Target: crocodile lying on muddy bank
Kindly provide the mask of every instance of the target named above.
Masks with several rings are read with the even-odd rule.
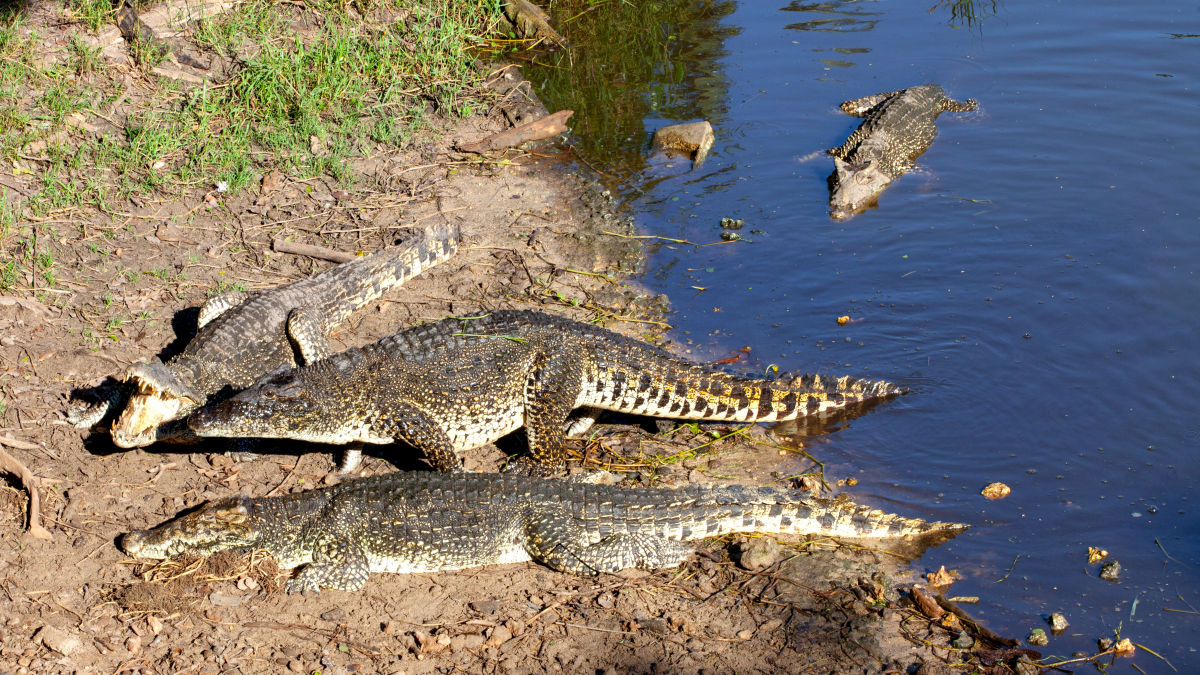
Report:
[[[828,151],[834,158],[835,169],[829,178],[830,188],[830,215],[835,219],[848,218],[868,208],[888,185],[911,167],[917,157],[926,151],[936,135],[936,117],[943,112],[966,112],[976,110],[979,105],[972,98],[962,102],[948,98],[940,85],[928,84],[843,102],[840,107],[846,114],[866,118],[842,146]]]
[[[905,390],[885,381],[811,375],[766,380],[740,377],[682,360],[653,345],[588,324],[534,311],[500,311],[479,317],[451,319],[408,330],[365,347],[351,349],[308,366],[274,374],[228,400],[195,412],[188,420],[192,432],[201,437],[270,437],[334,444],[405,442],[424,452],[437,470],[461,470],[460,452],[484,445],[524,426],[533,457],[547,470],[561,467],[565,458],[565,426],[571,411],[582,407],[584,415],[570,426],[574,434],[584,430],[601,410],[678,419],[747,422],[775,422],[831,412],[859,402],[896,396]],[[357,463],[357,453],[349,452],[342,470],[351,470]]]
[[[150,530],[129,532],[120,544],[132,556],[158,558],[187,553],[209,555],[226,550],[267,550],[285,570],[303,566],[286,587],[289,592],[315,591],[324,588],[359,591],[372,572],[428,572],[536,560],[557,570],[582,574],[612,573],[632,566],[653,569],[680,565],[693,550],[681,542],[739,532],[816,535],[833,537],[946,538],[968,528],[962,524],[911,519],[845,501],[817,498],[795,490],[736,486],[633,489],[508,475],[394,472],[273,498],[252,499],[244,496],[221,499]]]
[[[265,374],[318,360],[333,352],[327,341],[328,332],[357,309],[432,266],[450,258],[458,250],[459,236],[457,228],[439,227],[402,244],[336,266],[318,275],[261,292],[229,291],[214,296],[200,308],[197,333],[182,352],[164,362],[157,360],[132,364],[120,376],[125,386],[100,403],[73,402],[67,418],[78,427],[89,427],[107,416],[111,409],[125,406],[110,430],[114,444],[122,448],[143,447],[158,441],[183,442],[194,440],[186,426],[184,416],[200,406],[220,400],[252,384]]]

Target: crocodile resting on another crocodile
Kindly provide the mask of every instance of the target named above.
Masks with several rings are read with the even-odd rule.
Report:
[[[575,434],[588,427],[600,410],[682,419],[748,422],[774,422],[830,412],[856,403],[903,394],[903,389],[884,381],[813,375],[771,381],[736,376],[682,360],[653,345],[588,324],[534,311],[498,311],[482,317],[451,319],[408,330],[365,347],[352,349],[307,366],[271,375],[230,399],[194,412],[187,422],[195,436],[283,438],[333,444],[406,442],[425,453],[438,470],[461,470],[459,452],[484,445],[524,426],[532,455],[544,470],[561,468],[565,459],[565,425],[572,410],[584,408],[583,417],[570,428]],[[349,471],[358,464],[357,450],[349,450],[342,470]]]
[[[428,268],[448,259],[458,250],[459,235],[456,227],[442,226],[422,234],[415,239],[336,266],[318,275],[261,292],[229,291],[213,297],[200,308],[197,333],[182,352],[165,362],[155,360],[130,365],[122,374],[129,400],[111,428],[113,443],[121,448],[142,447],[158,441],[194,442],[183,418],[195,408],[220,400],[252,384],[267,373],[315,361],[333,352],[327,341],[328,331],[361,307]],[[122,403],[120,390],[101,406],[82,404],[68,412],[68,419],[81,427],[90,427]]]
[[[816,498],[796,490],[735,486],[631,489],[507,475],[394,472],[272,498],[232,497],[213,502],[152,529],[127,533],[121,540],[122,549],[136,557],[163,558],[187,552],[207,555],[226,550],[267,550],[285,570],[303,566],[287,585],[288,592],[316,591],[325,588],[358,591],[372,572],[429,572],[534,560],[561,571],[583,574],[613,573],[629,567],[660,568],[681,564],[693,550],[682,542],[736,532],[754,532],[842,537],[947,538],[969,527],[962,524],[911,519],[845,501]]]
[[[943,112],[964,112],[976,110],[979,104],[972,99],[962,102],[948,98],[940,85],[929,84],[843,102],[839,107],[847,114],[866,119],[842,146],[828,151],[834,158],[835,168],[829,179],[831,192],[830,215],[835,219],[845,219],[866,209],[890,183],[908,170],[916,158],[927,150],[936,135],[936,117]]]

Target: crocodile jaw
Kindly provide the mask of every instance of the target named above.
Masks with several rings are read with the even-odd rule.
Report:
[[[183,385],[179,383],[175,373],[159,362],[132,364],[124,373],[124,380],[133,385],[134,391],[121,414],[113,424],[111,434],[114,444],[122,448],[144,447],[158,440],[158,431],[160,426],[182,416],[199,405],[199,396]]]
[[[149,530],[131,531],[121,538],[121,548],[131,556],[145,558],[165,558],[184,553],[193,553],[206,556],[225,550],[251,547],[260,539],[249,498],[243,497],[232,497],[203,505],[197,510]]]
[[[327,412],[298,403],[234,398],[196,411],[187,420],[189,429],[198,437],[261,438],[277,438],[335,445],[344,445],[357,442],[384,444],[394,442],[393,438],[372,433],[368,425],[330,418]]]

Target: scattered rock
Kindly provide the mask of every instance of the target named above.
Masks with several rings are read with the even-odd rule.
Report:
[[[141,637],[131,636],[126,640],[125,644],[126,648],[130,653],[135,655],[141,652],[142,644]]]
[[[506,642],[513,637],[512,633],[505,625],[500,625],[492,628],[490,633],[485,643],[486,647],[498,647]]]
[[[761,537],[744,540],[740,543],[737,550],[737,561],[742,568],[751,571],[761,571],[779,562],[786,555],[786,551],[776,540],[766,537]]]
[[[740,640],[747,641],[751,639],[754,635],[754,631],[749,629],[745,629],[737,632],[736,637]]]
[[[1120,563],[1114,560],[1103,565],[1099,573],[1100,578],[1105,580],[1114,582],[1118,581],[1122,569]]]
[[[967,632],[962,632],[955,637],[951,642],[951,646],[957,649],[966,650],[971,648],[974,644],[974,640]]]
[[[1004,498],[1011,494],[1011,488],[1005,484],[1000,482],[993,482],[985,487],[981,492],[984,497],[990,500],[996,500]]]
[[[672,125],[658,129],[655,133],[653,143],[655,150],[674,150],[684,152],[693,158],[693,168],[700,167],[706,158],[715,141],[715,135],[711,125],[707,120],[689,123]]]
[[[666,635],[672,632],[667,622],[658,618],[646,618],[638,621],[639,625],[648,632]]]
[[[239,606],[244,603],[249,596],[239,596],[213,591],[208,595],[208,599],[211,604],[215,606],[228,607],[234,607]]]
[[[1132,642],[1129,638],[1124,638],[1117,642],[1113,647],[1115,656],[1120,656],[1127,657],[1131,656],[1135,653],[1136,649]]]
[[[346,618],[346,613],[342,608],[338,607],[325,612],[319,616],[320,618],[327,621],[335,623],[342,623]]]
[[[1048,645],[1049,641],[1044,629],[1038,628],[1032,630],[1026,640],[1030,645],[1041,646]]]
[[[65,655],[71,655],[82,645],[81,640],[76,636],[66,631],[49,626],[43,626],[34,636],[34,640],[52,650]]]
[[[1066,630],[1070,626],[1063,613],[1055,612],[1048,617],[1048,622],[1053,632],[1058,633]]]
[[[503,603],[495,600],[489,600],[485,601],[473,601],[468,604],[473,610],[482,614],[494,614],[498,611],[503,608]]]

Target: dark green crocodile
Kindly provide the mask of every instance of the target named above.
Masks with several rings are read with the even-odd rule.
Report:
[[[458,250],[458,229],[443,225],[408,242],[336,266],[318,275],[262,292],[229,291],[213,297],[200,308],[197,333],[182,352],[165,362],[155,360],[130,365],[123,373],[126,401],[119,395],[97,405],[84,402],[67,415],[79,426],[90,426],[107,414],[106,407],[125,407],[112,425],[113,444],[125,448],[147,446],[157,441],[188,442],[193,440],[184,417],[197,407],[220,400],[254,383],[265,374],[318,360],[333,352],[327,342],[328,331],[362,306],[428,268],[449,258]]]
[[[866,119],[842,146],[828,151],[834,157],[835,169],[829,179],[831,193],[829,214],[836,219],[844,219],[861,212],[871,205],[888,185],[911,167],[917,157],[926,151],[936,135],[936,117],[943,112],[965,112],[977,109],[978,103],[972,99],[962,102],[948,98],[940,85],[928,84],[843,102],[840,107],[847,114]]]
[[[121,539],[122,548],[132,556],[159,558],[185,553],[207,555],[226,550],[267,550],[285,570],[304,566],[286,585],[289,592],[315,591],[324,588],[359,591],[371,572],[428,572],[536,560],[560,571],[596,575],[632,567],[659,568],[681,564],[693,550],[682,542],[736,532],[803,534],[837,537],[947,538],[968,527],[962,524],[911,519],[843,501],[817,498],[795,490],[736,486],[633,489],[509,475],[394,472],[272,498],[253,499],[241,496],[217,500],[150,530],[130,532]]]
[[[599,410],[682,419],[746,422],[772,422],[828,412],[854,403],[897,395],[904,390],[885,381],[807,375],[770,381],[736,376],[684,361],[655,346],[598,327],[547,314],[522,311],[500,311],[481,317],[448,320],[400,333],[363,348],[354,348],[307,366],[271,375],[226,401],[198,410],[188,420],[191,430],[199,437],[270,437],[334,444],[406,442],[423,451],[438,470],[460,470],[459,452],[484,445],[524,426],[532,455],[547,469],[561,467],[566,455],[564,426],[573,410],[584,407],[583,420],[571,426],[575,433],[592,421]],[[348,452],[344,470],[353,469],[358,460]]]

